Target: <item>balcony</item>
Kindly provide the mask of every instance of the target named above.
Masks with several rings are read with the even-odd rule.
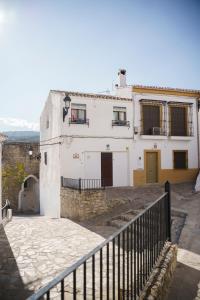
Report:
[[[141,122],[140,135],[151,136],[167,136],[167,130],[166,121],[162,121],[159,125],[161,126],[144,126],[146,125],[144,121],[142,119]],[[158,125],[157,123],[156,125]]]
[[[130,121],[122,120],[112,120],[112,127],[115,126],[124,126],[130,128]]]
[[[75,119],[69,118],[69,126],[71,124],[75,124],[88,125],[89,128],[89,119]]]
[[[188,122],[185,123],[183,127],[179,122],[179,126],[177,126],[171,122],[169,122],[169,136],[172,137],[193,137],[194,135],[194,133],[193,122],[188,121]]]

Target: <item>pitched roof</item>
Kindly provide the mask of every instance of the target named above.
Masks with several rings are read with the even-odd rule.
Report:
[[[150,90],[151,94],[153,92],[165,93],[174,95],[178,94],[182,94],[188,96],[200,96],[200,90],[190,89],[175,88],[167,87],[152,86],[138,85],[132,85],[133,91],[139,91],[146,90],[148,93]]]
[[[117,100],[121,100],[132,101],[132,99],[130,98],[121,97],[117,96],[102,94],[88,93],[76,92],[68,91],[52,90],[49,92],[64,93],[65,95],[74,96],[87,97],[92,98],[109,99]]]

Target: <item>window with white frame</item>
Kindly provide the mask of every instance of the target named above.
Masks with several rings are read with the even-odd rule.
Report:
[[[86,123],[86,105],[84,104],[73,104],[72,102],[71,109],[71,123],[77,123],[79,124]]]
[[[120,107],[114,106],[113,109],[113,116],[114,122],[125,123],[126,121],[126,107]]]

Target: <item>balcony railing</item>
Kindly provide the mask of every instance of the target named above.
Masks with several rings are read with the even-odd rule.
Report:
[[[162,121],[159,126],[154,126],[147,128],[147,126],[144,126],[144,122],[145,121],[141,120],[141,124],[140,133],[142,135],[150,135],[163,136],[167,136],[167,123],[166,121]]]
[[[123,126],[130,127],[130,121],[122,120],[112,120],[112,126]]]
[[[79,190],[80,193],[83,190],[92,190],[105,189],[104,179],[80,179],[82,178],[77,179],[67,178],[61,177],[61,186],[64,187],[73,189],[78,190]]]
[[[69,124],[80,124],[84,125],[85,124],[89,126],[89,119],[75,119],[69,118]]]
[[[190,137],[194,136],[193,122],[187,122],[186,127],[184,130],[181,126],[179,131],[177,127],[173,131],[171,127],[171,122],[169,122],[163,121],[160,127],[153,127],[146,129],[144,129],[143,121],[141,121],[140,135],[159,136],[178,136],[182,137],[186,136]]]
[[[47,299],[72,299],[76,300],[81,299],[114,299],[118,300],[123,299],[139,299],[139,296],[145,285],[166,242],[171,240],[171,215],[170,192],[170,186],[168,182],[165,185],[165,193],[141,213],[125,225],[118,231],[89,253],[63,272],[47,285],[31,296],[27,300]]]
[[[194,136],[194,131],[193,122],[188,121],[185,125],[185,127],[177,127],[173,129],[172,128],[171,122],[169,122],[169,136],[171,136],[192,137]]]

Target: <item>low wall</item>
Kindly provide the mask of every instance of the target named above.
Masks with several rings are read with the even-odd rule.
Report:
[[[200,300],[200,281],[198,285],[197,295],[194,300]]]
[[[195,182],[199,171],[199,169],[188,169],[184,170],[166,169],[160,169],[158,173],[158,183],[162,184],[168,181],[171,183],[178,183],[191,182]],[[133,173],[134,182],[133,183],[134,186],[141,186],[146,184],[146,172],[143,168],[142,170],[134,170]]]
[[[89,190],[81,191],[81,193],[77,190],[66,188],[61,188],[61,217],[69,218],[76,220],[85,220],[104,213],[112,209],[113,207],[124,203],[124,200],[114,199],[108,199],[105,190]]]
[[[161,300],[165,299],[168,292],[173,275],[174,272],[176,267],[177,259],[177,246],[167,242],[165,245],[153,271],[139,299],[142,300],[146,299],[147,300]]]

